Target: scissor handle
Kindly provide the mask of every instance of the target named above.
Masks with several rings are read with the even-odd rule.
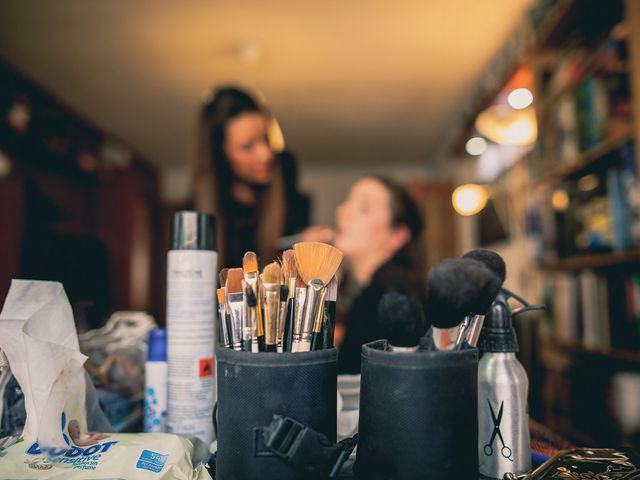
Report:
[[[501,449],[501,453],[503,457],[511,461],[513,461],[511,457],[512,455],[512,451],[509,447],[505,446],[504,445]],[[508,453],[506,456],[504,452],[506,450]]]
[[[484,448],[484,452],[486,456],[492,456],[493,454],[493,449],[491,445],[489,444],[485,444]]]

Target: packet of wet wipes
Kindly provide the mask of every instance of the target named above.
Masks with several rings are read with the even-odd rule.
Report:
[[[68,480],[91,479],[173,479],[196,480],[211,479],[203,464],[194,470],[192,465],[193,445],[187,439],[167,434],[120,434],[88,432],[85,402],[86,389],[84,363],[86,358],[79,350],[77,335],[70,305],[61,284],[56,282],[13,280],[0,316],[0,348],[5,354],[10,368],[24,393],[26,416],[25,427],[20,437],[0,440],[0,479],[61,479]]]

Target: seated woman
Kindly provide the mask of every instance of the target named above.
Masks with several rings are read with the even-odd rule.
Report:
[[[425,274],[421,262],[418,241],[422,228],[422,223],[415,203],[403,188],[384,177],[368,176],[359,180],[353,185],[347,198],[339,207],[336,213],[337,230],[334,243],[336,247],[343,251],[350,276],[360,289],[347,316],[345,335],[339,350],[338,373],[360,373],[361,345],[377,339],[389,338],[389,327],[382,324],[378,318],[378,302],[385,293],[397,292],[405,295],[424,306],[425,286]],[[416,344],[428,325],[421,325],[416,331]]]

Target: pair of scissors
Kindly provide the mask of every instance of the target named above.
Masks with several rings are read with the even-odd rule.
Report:
[[[500,429],[501,422],[503,413],[504,402],[501,403],[497,418],[490,402],[488,401],[490,411],[494,427],[489,443],[484,445],[484,451],[485,455],[489,456],[493,456],[493,444],[497,435],[502,445],[500,452],[503,457],[511,461],[512,461],[512,450],[505,445]]]

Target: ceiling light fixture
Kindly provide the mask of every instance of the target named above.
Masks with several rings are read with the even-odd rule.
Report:
[[[452,200],[453,206],[457,213],[463,216],[470,216],[479,213],[486,205],[488,198],[488,191],[483,187],[476,184],[465,184],[457,187],[452,194]]]
[[[517,88],[512,91],[508,94],[507,100],[508,104],[513,108],[519,110],[529,107],[533,102],[533,95],[529,89],[525,88]]]
[[[476,136],[469,139],[466,143],[465,148],[466,152],[470,155],[477,156],[482,155],[486,151],[487,147],[487,143],[483,137]]]

